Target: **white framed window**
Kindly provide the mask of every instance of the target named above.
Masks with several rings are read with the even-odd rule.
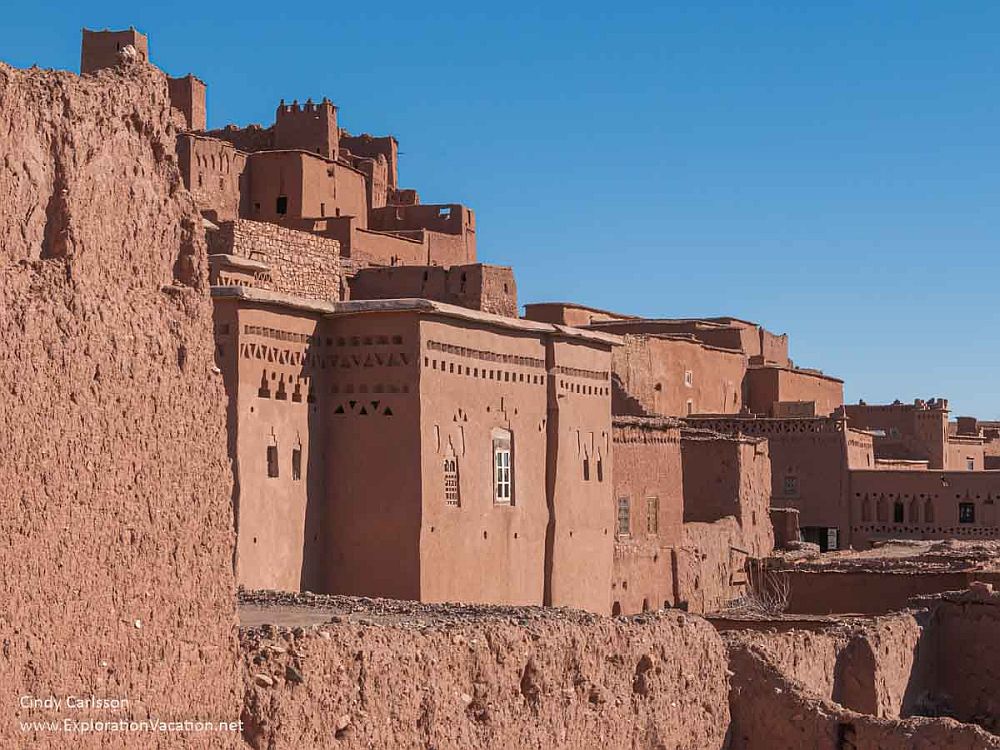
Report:
[[[684,370],[684,385],[689,388],[693,386],[693,371],[689,370]]]
[[[456,506],[460,506],[460,495],[459,482],[458,463],[457,459],[453,454],[444,459],[443,465],[444,473],[444,487],[445,501],[447,505]]]
[[[514,486],[513,481],[512,436],[509,430],[501,429],[495,429],[492,436],[493,456],[494,502],[498,504],[513,504],[514,498],[513,492]]]

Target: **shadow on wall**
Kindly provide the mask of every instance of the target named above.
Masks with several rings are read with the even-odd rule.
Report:
[[[310,403],[308,422],[309,447],[303,473],[307,485],[303,538],[303,552],[300,591],[324,591],[324,566],[330,554],[329,544],[322,543],[328,522],[325,511],[327,498],[326,492],[328,435],[329,417],[322,405],[326,394],[313,393],[310,397],[319,403]],[[312,344],[304,351],[303,362],[318,361],[322,355],[314,350],[316,344]]]
[[[995,688],[1000,675],[1000,658],[993,646],[1000,635],[1000,596],[983,589],[928,599],[929,608],[847,625],[801,621],[716,622],[730,649],[730,668],[734,673],[731,696],[731,750],[784,747],[879,749],[923,747],[1000,747],[998,732],[1000,728],[1000,699]]]

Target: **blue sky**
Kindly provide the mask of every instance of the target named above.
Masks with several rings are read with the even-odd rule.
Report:
[[[152,60],[173,75],[194,72],[208,83],[209,125],[272,121],[277,100],[328,96],[340,106],[341,124],[353,132],[394,133],[401,143],[401,183],[419,190],[424,202],[462,201],[477,210],[481,260],[515,266],[521,301],[570,300],[646,316],[735,315],[789,334],[794,359],[846,379],[847,399],[877,402],[948,396],[955,413],[1000,419],[1000,314],[997,209],[1000,204],[1000,5],[995,2],[670,2],[615,6],[587,3],[404,4],[246,3],[237,6],[214,3],[174,6],[118,2],[22,4],[5,9],[0,58],[12,64],[78,69],[80,28],[135,26],[150,36]]]

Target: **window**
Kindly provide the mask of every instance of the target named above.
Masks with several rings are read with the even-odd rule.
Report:
[[[457,457],[451,456],[444,459],[444,483],[445,501],[447,505],[460,506],[459,482]]]
[[[959,503],[959,523],[968,524],[975,523],[975,504],[971,502]]]
[[[788,475],[783,478],[783,495],[786,497],[799,497],[799,491],[798,476]]]
[[[889,432],[889,437],[892,439],[900,439],[901,433],[898,427],[890,427]]]
[[[904,504],[900,501],[895,501],[893,508],[893,523],[904,523]]]
[[[278,449],[276,445],[267,446],[267,471],[268,477],[279,477],[278,456]]]
[[[321,217],[325,217],[326,213],[325,212],[325,203],[320,202],[320,213]]]
[[[967,457],[966,462],[968,471],[975,471],[975,460],[971,457]]]
[[[302,454],[301,447],[297,447],[292,450],[291,462],[292,472],[292,480],[301,480],[301,460]]]
[[[585,453],[583,461],[583,481],[590,481],[590,461],[589,457]]]
[[[513,504],[512,444],[511,433],[506,430],[498,429],[493,431],[494,479],[494,503]]]
[[[626,536],[630,534],[630,500],[627,496],[618,499],[617,526],[617,534],[620,536]]]
[[[693,387],[693,371],[689,370],[685,370],[684,375],[684,385],[687,387]]]
[[[276,214],[283,215],[287,214],[288,200],[286,196],[278,196],[276,200]]]
[[[693,400],[689,399],[686,403],[687,415],[692,415],[694,411]]]
[[[658,535],[658,524],[659,502],[658,497],[648,497],[646,501],[647,507],[647,533],[651,535]]]

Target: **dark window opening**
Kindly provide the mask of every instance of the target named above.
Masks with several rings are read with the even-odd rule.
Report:
[[[291,461],[292,465],[292,476],[293,480],[301,480],[301,457],[302,453],[301,448],[294,448],[292,452],[292,457]]]
[[[583,461],[583,477],[584,481],[590,481],[590,465],[589,458],[585,457]]]
[[[902,502],[898,501],[894,503],[893,510],[893,523],[904,523],[904,506]]]
[[[320,202],[320,213],[321,217],[325,217],[325,203]]]
[[[279,477],[278,454],[278,450],[277,446],[267,446],[267,471],[268,477]]]
[[[286,196],[278,196],[276,200],[276,214],[283,215],[287,214],[288,200]]]
[[[975,504],[971,502],[959,503],[959,523],[968,524],[975,523]]]

